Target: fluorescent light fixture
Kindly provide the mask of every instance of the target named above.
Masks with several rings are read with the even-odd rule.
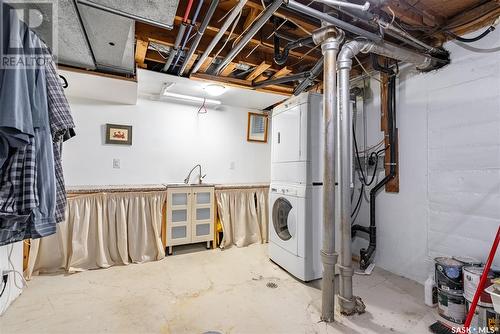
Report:
[[[165,97],[177,99],[182,100],[197,102],[203,103],[210,104],[220,105],[222,103],[219,100],[207,99],[200,97],[198,97],[187,95],[175,93],[164,90],[162,94]]]
[[[209,84],[204,88],[207,93],[211,96],[219,96],[223,94],[225,92],[226,88],[225,86],[218,84]]]

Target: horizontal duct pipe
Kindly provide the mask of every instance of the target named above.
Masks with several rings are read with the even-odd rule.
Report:
[[[307,71],[299,73],[274,79],[265,80],[257,83],[251,88],[258,89],[271,85],[275,85],[289,82],[294,81],[298,81],[306,78],[310,76],[311,75],[311,71]]]
[[[125,12],[98,4],[91,1],[85,0],[77,0],[77,3],[83,5],[91,7],[97,9],[102,10],[109,13],[128,18],[136,21],[155,26],[161,28],[170,30],[174,27],[171,25],[165,24],[129,13]]]
[[[381,41],[382,37],[376,34],[363,29],[346,22],[338,19],[327,14],[314,9],[307,6],[294,0],[289,0],[287,6],[287,7],[291,9],[310,16],[315,18],[321,21],[357,35],[364,37],[372,41],[377,42]]]
[[[274,0],[264,11],[259,18],[251,27],[248,31],[240,40],[229,52],[223,60],[210,74],[216,75],[220,73],[236,56],[256,33],[257,33],[283,3],[283,0]]]
[[[219,3],[219,0],[212,0],[212,1],[206,15],[199,28],[196,34],[196,36],[192,43],[181,67],[179,71],[178,75],[182,75],[190,59],[195,52],[200,42],[217,7]]]

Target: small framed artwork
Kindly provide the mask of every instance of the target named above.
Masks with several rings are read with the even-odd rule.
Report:
[[[266,114],[250,112],[248,114],[247,141],[254,142],[260,142],[265,143],[267,142],[268,128],[268,117]]]
[[[104,143],[109,144],[132,145],[132,126],[125,125],[111,124],[106,124],[106,139]]]

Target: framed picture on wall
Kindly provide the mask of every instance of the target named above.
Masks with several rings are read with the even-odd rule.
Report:
[[[247,141],[254,142],[259,142],[266,143],[268,134],[268,118],[267,114],[249,112],[248,115],[247,138]]]
[[[132,126],[126,125],[110,124],[106,124],[106,139],[104,143],[109,144],[132,145]]]

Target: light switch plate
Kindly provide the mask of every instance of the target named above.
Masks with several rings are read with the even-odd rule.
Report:
[[[116,169],[120,169],[120,159],[116,158],[113,158],[113,168]]]

